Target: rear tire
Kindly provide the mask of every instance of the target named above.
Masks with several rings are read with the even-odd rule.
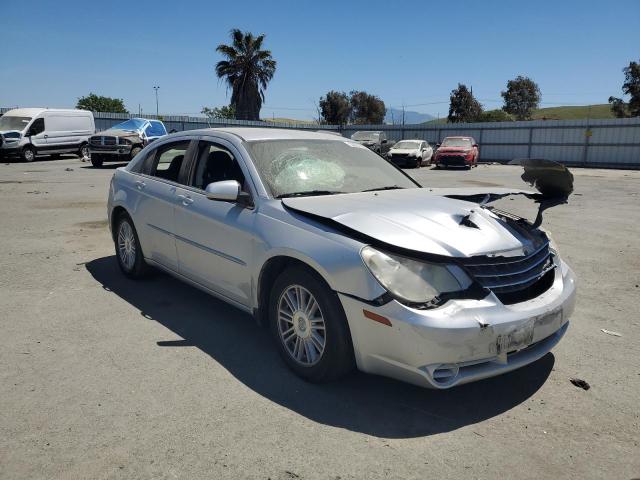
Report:
[[[89,147],[87,143],[83,143],[85,144],[82,144],[78,152],[79,157],[83,162],[91,159],[91,156]]]
[[[122,273],[126,276],[133,279],[139,279],[144,277],[148,272],[148,267],[145,261],[136,230],[132,220],[128,215],[123,213],[119,217],[116,222],[114,241],[117,261]]]
[[[96,168],[101,168],[103,164],[103,160],[101,156],[96,155],[92,155],[90,159],[92,166]]]
[[[324,280],[315,273],[305,268],[296,266],[287,269],[278,276],[270,292],[269,307],[270,328],[279,353],[287,365],[299,376],[311,382],[325,382],[335,380],[348,374],[354,368],[353,347],[346,317],[336,293],[331,290]]]
[[[29,146],[25,146],[22,150],[21,155],[21,159],[29,163],[34,161],[36,156],[34,147]]]

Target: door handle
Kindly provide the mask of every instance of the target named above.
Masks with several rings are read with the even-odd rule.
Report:
[[[135,183],[137,188],[140,190],[144,189],[146,186],[146,184],[142,181],[136,181]]]
[[[179,194],[178,197],[182,199],[182,204],[186,206],[191,205],[194,201],[190,196],[182,194]]]
[[[49,137],[48,136],[46,133],[44,136],[45,139]]]

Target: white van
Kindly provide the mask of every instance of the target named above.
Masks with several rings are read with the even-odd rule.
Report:
[[[89,158],[88,138],[95,133],[95,125],[92,111],[65,109],[21,108],[7,111],[0,119],[0,157],[17,156],[28,162],[32,161],[39,155],[56,155],[66,153],[74,153],[83,158]]]

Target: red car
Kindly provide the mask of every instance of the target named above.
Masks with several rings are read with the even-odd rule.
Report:
[[[444,139],[441,144],[437,144],[437,149],[433,157],[433,163],[438,169],[441,165],[446,167],[453,166],[470,168],[477,165],[479,154],[478,145],[473,137],[451,136]]]

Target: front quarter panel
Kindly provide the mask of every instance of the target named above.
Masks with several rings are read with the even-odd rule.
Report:
[[[255,268],[253,279],[258,280],[263,267],[272,258],[282,256],[294,258],[308,265],[320,274],[332,290],[368,301],[373,300],[384,294],[386,290],[379,284],[365,266],[359,253],[364,244],[344,236],[317,222],[284,209],[281,205],[267,208],[258,214],[256,221],[257,242],[255,252]],[[257,306],[257,289],[254,289],[254,301]],[[272,200],[267,202],[280,204],[280,202]]]

